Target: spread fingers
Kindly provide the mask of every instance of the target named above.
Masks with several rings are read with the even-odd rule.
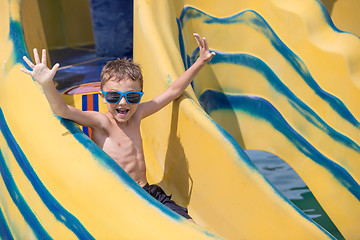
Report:
[[[197,42],[199,47],[202,48],[204,47],[204,43],[200,36],[198,35],[200,34],[195,33],[193,34]]]
[[[32,72],[26,69],[22,68],[20,68],[21,71],[29,75],[33,74],[32,73]]]
[[[35,47],[33,50],[35,62],[35,64],[40,64],[40,61],[37,49]]]
[[[41,62],[46,65],[46,49],[43,49],[42,52],[42,58]]]
[[[23,59],[27,64],[29,67],[33,69],[35,66],[25,55],[23,58]]]

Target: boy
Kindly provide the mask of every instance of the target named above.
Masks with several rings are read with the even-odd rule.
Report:
[[[105,114],[92,111],[83,111],[66,104],[55,87],[53,82],[53,78],[59,66],[58,62],[50,70],[46,64],[46,50],[43,48],[41,62],[36,48],[34,51],[35,65],[27,57],[23,57],[24,60],[32,70],[20,69],[25,73],[30,75],[41,85],[54,114],[73,121],[83,126],[91,127],[92,131],[92,140],[100,147],[115,161],[142,187],[155,198],[174,211],[188,219],[192,219],[187,213],[187,209],[179,206],[167,196],[159,186],[155,185],[149,185],[146,178],[146,169],[141,136],[140,131],[140,124],[141,120],[156,112],[180,96],[198,72],[216,53],[210,53],[206,38],[202,39],[198,34],[194,34],[200,50],[200,55],[196,62],[171,85],[167,90],[148,102],[140,103],[142,95],[143,80],[140,67],[131,61],[118,59],[113,61],[108,62],[101,72],[101,90],[99,92],[109,111]]]

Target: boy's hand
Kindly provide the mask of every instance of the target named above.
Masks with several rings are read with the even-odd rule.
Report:
[[[213,56],[215,56],[215,52],[212,52],[210,53],[208,44],[204,36],[202,39],[197,33],[195,33],[193,34],[197,42],[198,43],[200,56],[199,56],[198,60],[202,61],[204,64],[208,62],[212,59]]]
[[[52,69],[48,69],[46,62],[46,51],[44,48],[42,51],[42,58],[40,63],[40,61],[38,53],[36,48],[33,50],[34,54],[35,62],[35,66],[25,55],[23,58],[24,60],[32,70],[32,71],[22,68],[20,70],[25,73],[30,75],[41,85],[45,84],[52,81],[53,78],[58,69],[59,65],[58,63],[55,64]]]

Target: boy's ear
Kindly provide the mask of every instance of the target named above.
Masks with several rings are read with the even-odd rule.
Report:
[[[106,101],[105,96],[100,89],[98,92],[101,97],[102,97],[103,103],[107,104],[106,103]]]

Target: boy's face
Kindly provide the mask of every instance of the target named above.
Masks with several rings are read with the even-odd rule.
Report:
[[[106,101],[104,94],[100,93],[102,97],[103,101],[107,106],[110,113],[118,123],[126,123],[131,117],[135,112],[139,104],[131,104],[126,101],[125,97],[122,97],[119,102],[115,104],[111,104]],[[116,91],[124,93],[126,92],[135,91],[140,92],[141,90],[140,83],[137,81],[133,81],[127,77],[119,81],[117,80],[110,80],[105,83],[102,90],[105,92],[108,91]]]

